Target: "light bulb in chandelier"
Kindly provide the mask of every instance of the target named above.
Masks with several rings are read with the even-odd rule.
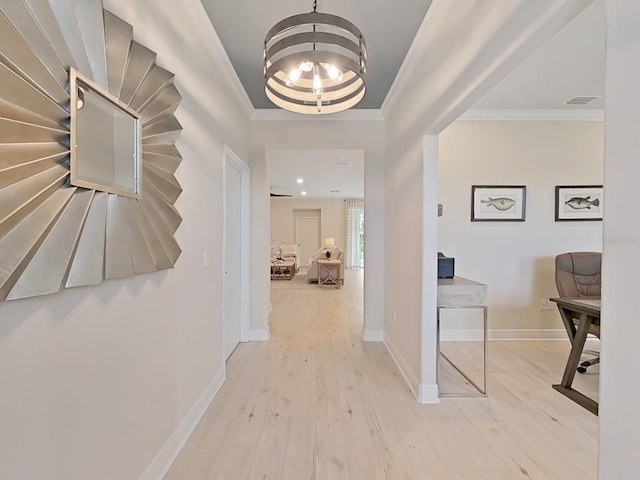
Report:
[[[335,82],[341,82],[343,78],[343,74],[342,71],[335,66],[331,64],[329,64],[323,63],[322,65],[331,79]]]
[[[298,81],[301,75],[302,75],[302,71],[300,67],[298,67],[294,69],[287,75],[286,80],[286,85],[290,87],[295,85]]]
[[[296,84],[304,72],[310,72],[313,68],[313,62],[305,61],[300,64],[287,75],[286,81],[286,85],[290,87],[296,85]]]
[[[323,87],[322,80],[320,74],[319,69],[317,64],[315,64],[313,70],[313,92],[316,96],[320,97],[322,95],[323,91]]]

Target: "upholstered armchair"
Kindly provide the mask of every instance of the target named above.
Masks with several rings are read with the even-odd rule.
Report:
[[[300,253],[298,244],[283,244],[282,247],[282,252],[281,257],[286,260],[294,261],[295,265],[295,269],[296,273],[299,269],[300,263]]]
[[[558,255],[555,259],[555,279],[558,292],[560,297],[590,299],[599,299],[601,294],[601,252],[571,252]],[[578,372],[585,373],[587,367],[599,363],[599,357],[582,362],[578,368]],[[575,320],[573,325],[564,325],[571,339],[575,334]],[[589,333],[600,338],[600,325],[594,325]]]
[[[341,283],[344,284],[344,251],[338,247],[333,246],[331,247],[324,247],[319,250],[308,260],[307,269],[307,283],[318,282],[318,260],[339,260],[341,263],[339,268]],[[325,256],[328,250],[330,253],[330,257]]]

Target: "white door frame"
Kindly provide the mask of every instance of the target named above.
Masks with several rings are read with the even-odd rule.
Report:
[[[250,167],[237,156],[228,146],[224,144],[223,153],[223,169],[222,178],[226,179],[226,168],[232,167],[239,171],[241,175],[240,235],[241,239],[240,254],[240,283],[241,287],[240,298],[240,342],[250,341],[250,279],[251,225],[250,202]],[[226,227],[226,180],[223,183],[223,231]],[[222,266],[226,257],[225,232],[223,232]],[[224,286],[224,268],[221,273]],[[223,294],[222,302],[226,301]],[[226,338],[223,331],[222,339]],[[223,312],[225,311],[223,302]]]

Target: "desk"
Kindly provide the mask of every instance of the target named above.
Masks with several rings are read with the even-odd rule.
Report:
[[[437,355],[442,357],[472,385],[478,390],[480,396],[487,397],[487,285],[470,280],[463,277],[456,276],[453,278],[439,278],[437,290]],[[443,308],[479,308],[483,310],[483,383],[482,387],[478,386],[475,382],[448,358],[440,352],[440,310]],[[441,392],[440,397],[453,396],[469,396],[471,395],[453,394],[442,394]]]
[[[554,389],[566,396],[596,415],[598,414],[598,403],[590,398],[572,388],[573,382],[587,336],[593,327],[599,328],[600,322],[601,300],[597,300],[562,298],[551,298],[557,305],[572,346],[565,368],[561,383],[553,385]],[[573,320],[577,319],[577,329]]]

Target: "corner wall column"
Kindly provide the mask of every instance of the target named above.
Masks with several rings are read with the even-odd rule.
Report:
[[[640,401],[640,385],[637,381],[635,355],[640,337],[640,324],[637,313],[638,282],[634,280],[640,268],[640,224],[637,213],[629,207],[637,189],[640,176],[640,137],[637,132],[640,121],[640,98],[637,94],[637,87],[640,82],[640,31],[636,28],[640,22],[640,3],[635,0],[606,0],[607,16],[605,146],[604,198],[605,202],[602,278],[602,361],[600,369],[600,444],[599,477],[604,480],[638,477],[637,449],[640,444],[640,422],[636,408]]]
[[[423,214],[422,283],[421,341],[421,373],[419,399],[420,403],[439,403],[439,396],[437,382],[437,329],[436,325],[437,301],[437,250],[438,238],[437,219],[438,185],[439,139],[438,135],[424,135],[423,140]]]

